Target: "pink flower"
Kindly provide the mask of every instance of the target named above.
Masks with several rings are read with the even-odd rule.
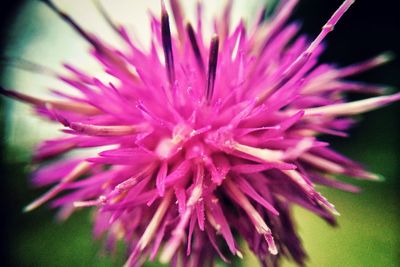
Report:
[[[202,4],[197,7],[197,25],[184,24],[184,15],[178,0],[170,0],[177,35],[171,35],[169,16],[163,4],[161,18],[153,17],[151,23],[152,35],[151,48],[149,53],[138,48],[122,26],[115,25],[103,14],[130,49],[119,51],[84,30],[50,1],[43,1],[57,13],[93,46],[92,54],[103,66],[105,71],[117,79],[119,83],[104,83],[76,66],[64,65],[70,75],[55,75],[80,93],[80,97],[54,91],[59,99],[47,100],[4,89],[1,93],[32,104],[40,116],[64,125],[65,137],[46,141],[37,149],[33,159],[45,163],[32,175],[37,186],[53,186],[47,193],[26,207],[27,212],[49,201],[60,210],[61,217],[65,218],[76,209],[94,206],[96,210],[95,233],[97,237],[107,234],[110,250],[120,238],[130,246],[126,266],[138,266],[149,258],[176,266],[180,261],[185,266],[210,266],[218,256],[228,263],[231,257],[243,257],[237,240],[242,237],[265,266],[277,266],[282,256],[290,258],[303,266],[306,255],[293,224],[290,209],[292,205],[300,205],[333,224],[337,213],[333,205],[315,190],[315,183],[348,191],[357,191],[357,187],[335,180],[334,175],[341,174],[361,179],[377,180],[377,176],[365,170],[357,163],[339,154],[317,139],[320,134],[343,136],[353,123],[351,116],[377,108],[400,99],[400,94],[381,96],[346,103],[345,92],[381,93],[382,88],[351,81],[347,77],[384,63],[389,57],[382,55],[362,63],[339,69],[327,64],[318,64],[318,58],[323,50],[321,43],[354,1],[345,0],[312,43],[302,36],[298,37],[299,25],[287,21],[298,0],[283,1],[271,18],[263,21],[264,11],[253,27],[246,28],[243,21],[230,30],[230,16],[233,1],[229,1],[221,16],[214,20],[215,34],[207,44],[202,33]],[[90,147],[101,148],[102,152],[91,157],[68,156],[68,152]],[[63,156],[57,161],[46,164],[46,160]]]

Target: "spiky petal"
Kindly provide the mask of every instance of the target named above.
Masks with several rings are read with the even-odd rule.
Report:
[[[35,161],[42,161],[65,154],[66,159],[42,165],[33,175],[33,181],[39,186],[54,185],[47,193],[25,208],[28,212],[48,201],[61,209],[62,217],[67,217],[75,208],[96,207],[96,237],[106,233],[112,245],[116,239],[124,239],[130,248],[126,267],[140,265],[149,257],[154,260],[159,253],[161,261],[175,266],[180,262],[185,266],[210,266],[217,256],[228,262],[233,257],[242,257],[238,240],[242,237],[265,266],[277,266],[283,255],[303,266],[306,256],[292,222],[290,208],[295,203],[316,214],[331,224],[335,223],[336,208],[315,189],[317,184],[354,192],[359,189],[351,185],[335,180],[334,175],[342,174],[361,179],[377,180],[378,176],[365,170],[357,163],[339,154],[317,139],[322,134],[344,136],[353,122],[348,116],[359,114],[399,100],[400,95],[380,96],[353,102],[345,102],[346,91],[379,93],[384,88],[348,81],[347,77],[386,62],[389,56],[383,55],[362,63],[342,68],[317,64],[322,48],[321,43],[355,1],[345,0],[312,42],[307,43],[303,37],[298,37],[299,26],[287,21],[298,0],[284,1],[268,20],[257,20],[254,28],[246,29],[242,21],[232,30],[229,21],[233,1],[228,1],[221,17],[214,20],[216,33],[208,44],[203,37],[201,15],[195,28],[189,23],[185,28],[183,10],[178,0],[169,1],[178,33],[176,37],[171,30],[170,18],[163,1],[160,20],[152,18],[153,35],[150,52],[143,51],[134,44],[124,27],[116,26],[98,2],[97,6],[109,24],[127,44],[128,51],[118,51],[88,32],[49,0],[43,1],[94,47],[93,55],[109,74],[120,80],[117,84],[101,82],[89,73],[71,65],[64,65],[70,75],[61,75],[33,63],[18,61],[21,67],[58,78],[81,93],[78,97],[54,90],[61,99],[43,99],[0,88],[0,93],[32,105],[41,116],[64,126],[65,137],[42,142],[35,154]],[[89,157],[69,158],[68,151],[94,147],[102,151]],[[198,4],[196,13],[201,14],[202,6]],[[233,256],[223,255],[228,250]]]

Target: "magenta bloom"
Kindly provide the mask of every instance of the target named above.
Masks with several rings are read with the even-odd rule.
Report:
[[[314,41],[310,42],[303,36],[298,37],[299,25],[287,21],[298,0],[282,1],[273,15],[265,21],[263,10],[252,27],[246,28],[242,22],[231,29],[229,21],[232,5],[230,0],[221,16],[215,19],[215,35],[207,43],[202,32],[202,4],[197,4],[197,25],[184,24],[185,18],[178,0],[169,0],[173,19],[168,14],[163,4],[161,18],[153,17],[151,22],[152,38],[149,52],[139,49],[122,26],[114,25],[104,13],[108,21],[129,48],[122,52],[110,46],[98,36],[90,35],[50,1],[43,1],[66,21],[93,46],[92,54],[110,75],[114,76],[118,82],[105,84],[80,67],[64,64],[70,75],[56,75],[81,96],[56,91],[52,92],[57,99],[45,100],[1,88],[1,93],[32,104],[39,115],[64,126],[65,137],[43,142],[34,155],[35,160],[43,163],[32,177],[37,186],[53,186],[47,193],[26,207],[27,212],[50,200],[53,207],[60,208],[60,216],[65,218],[77,209],[94,206],[96,210],[94,231],[97,238],[107,234],[107,245],[111,250],[118,239],[123,239],[130,248],[126,266],[139,266],[149,258],[176,266],[211,266],[217,256],[228,262],[235,257],[242,257],[238,240],[244,239],[264,266],[279,266],[281,257],[290,258],[303,266],[306,256],[292,221],[291,207],[298,204],[333,224],[337,210],[313,187],[318,184],[348,191],[357,191],[356,187],[336,180],[335,175],[340,174],[360,179],[377,180],[377,176],[363,169],[361,165],[333,151],[327,143],[317,140],[321,134],[344,136],[354,122],[349,116],[368,111],[400,99],[400,94],[375,97],[353,102],[346,102],[346,91],[381,94],[382,88],[348,80],[347,77],[384,63],[389,59],[384,55],[362,63],[339,69],[331,65],[317,63],[323,49],[322,42],[354,1],[346,0],[328,21]],[[94,147],[103,151],[90,157],[69,156],[69,152]],[[177,33],[171,34],[172,21]]]

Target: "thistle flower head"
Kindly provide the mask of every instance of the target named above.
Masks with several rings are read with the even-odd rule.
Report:
[[[126,45],[127,49],[119,51],[85,30],[50,1],[43,1],[93,46],[92,55],[117,82],[104,83],[80,67],[65,64],[68,75],[50,73],[79,92],[79,96],[56,91],[57,99],[41,99],[5,89],[0,90],[4,94],[32,104],[39,115],[64,126],[65,137],[45,141],[38,147],[33,159],[44,163],[34,174],[33,181],[40,186],[53,186],[47,193],[25,208],[29,211],[49,201],[66,217],[75,210],[85,207],[95,207],[95,236],[108,235],[108,247],[113,247],[119,238],[128,243],[129,255],[125,266],[138,266],[149,258],[176,265],[180,262],[184,266],[210,266],[217,256],[228,262],[234,257],[242,257],[238,240],[243,238],[264,266],[277,266],[283,255],[303,265],[306,256],[293,224],[290,210],[293,205],[300,205],[334,225],[337,211],[314,187],[318,184],[349,191],[357,191],[356,187],[336,180],[333,175],[341,174],[356,178],[375,180],[377,176],[363,169],[361,165],[334,151],[317,138],[322,134],[344,136],[353,122],[349,117],[387,104],[400,98],[399,94],[375,97],[353,102],[346,102],[345,93],[351,91],[380,94],[383,88],[347,80],[349,76],[384,63],[388,58],[384,55],[362,63],[342,68],[317,62],[323,48],[321,43],[352,4],[353,0],[345,0],[312,42],[299,35],[299,25],[287,21],[298,0],[282,1],[272,16],[265,20],[263,11],[254,25],[247,28],[242,21],[232,29],[229,22],[233,1],[229,1],[221,16],[214,19],[215,35],[207,42],[203,35],[202,5],[198,4],[197,25],[185,24],[183,11],[178,0],[170,0],[171,17],[163,3],[160,17],[152,17],[151,24],[152,35],[150,51],[144,51],[135,44],[123,26],[115,25],[102,10],[107,20]],[[69,156],[69,152],[90,147],[98,148],[102,151],[89,157]],[[60,156],[64,158],[46,164],[46,160]]]

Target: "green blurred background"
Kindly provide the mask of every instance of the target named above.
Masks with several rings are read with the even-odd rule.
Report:
[[[363,115],[358,126],[351,130],[350,138],[326,138],[336,149],[368,166],[371,171],[381,174],[387,179],[383,182],[354,182],[362,187],[362,193],[356,195],[324,188],[319,189],[335,205],[341,214],[338,228],[332,229],[316,216],[295,207],[295,216],[300,234],[310,257],[307,266],[349,267],[368,266],[400,266],[400,222],[399,201],[400,187],[399,166],[400,158],[399,139],[400,129],[399,125],[400,105],[397,103],[386,108]],[[116,256],[104,256],[101,242],[92,240],[90,211],[82,211],[75,214],[66,222],[58,223],[55,218],[55,212],[45,206],[25,215],[21,209],[44,191],[31,188],[28,180],[30,168],[30,150],[37,141],[52,132],[42,121],[30,119],[31,113],[27,107],[1,98],[0,121],[1,137],[1,222],[2,266],[122,266],[123,247]],[[73,32],[37,1],[13,1],[3,0],[0,6],[1,27],[0,50],[2,55],[27,58],[57,69],[61,61],[80,62],[84,44],[77,39]],[[400,57],[399,25],[398,2],[389,0],[380,0],[379,4],[375,1],[358,1],[336,28],[334,33],[327,39],[328,49],[321,60],[343,65],[366,59],[384,51],[392,51]],[[302,0],[294,15],[294,19],[302,19],[304,32],[314,36],[341,1]],[[26,85],[31,92],[38,92],[49,87],[50,81],[36,75],[8,68],[2,64],[0,85],[21,89]],[[387,65],[354,78],[364,81],[387,84],[396,88],[400,87],[400,59],[396,60]],[[246,253],[243,266],[259,266],[250,253]],[[283,266],[292,266],[289,262]],[[133,6],[136,0],[131,0]]]

